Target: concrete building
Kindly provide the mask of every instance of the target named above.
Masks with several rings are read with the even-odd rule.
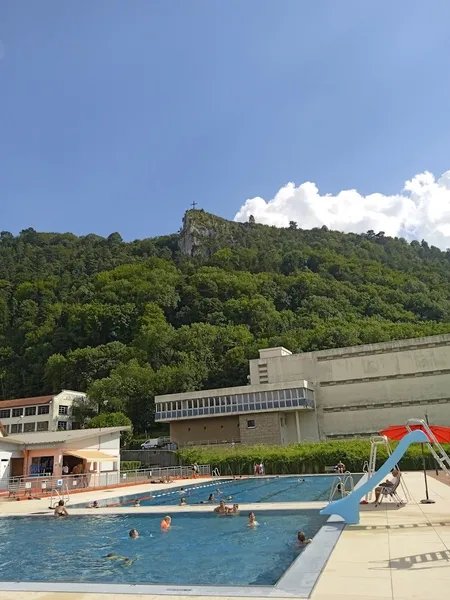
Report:
[[[76,429],[79,428],[72,415],[72,405],[75,400],[82,401],[86,399],[86,393],[68,390],[63,390],[58,394],[38,397],[19,399],[0,401],[0,420],[8,434],[15,434]]]
[[[282,444],[371,435],[392,424],[404,424],[409,417],[423,418],[427,413],[431,424],[450,426],[450,334],[297,354],[280,347],[261,350],[259,358],[250,361],[249,386],[168,395],[156,397],[156,422],[170,422],[171,438],[180,444],[231,442],[247,444]]]

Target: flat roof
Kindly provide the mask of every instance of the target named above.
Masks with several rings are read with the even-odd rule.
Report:
[[[106,435],[113,433],[130,430],[131,426],[123,426],[119,427],[101,428],[62,431],[56,432],[45,432],[16,434],[1,438],[2,442],[5,442],[23,446],[42,445],[60,443],[64,444],[68,442]]]

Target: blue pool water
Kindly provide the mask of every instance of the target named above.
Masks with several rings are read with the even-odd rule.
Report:
[[[214,493],[216,504],[220,499],[241,504],[247,503],[328,501],[334,476],[296,476],[294,477],[262,477],[238,480],[222,480],[206,483],[199,482],[192,485],[187,484],[182,487],[158,490],[143,494],[137,494],[99,501],[99,505],[123,505],[132,504],[135,499],[140,498],[141,506],[170,505],[178,505],[181,498],[185,497],[188,505],[193,505],[208,501],[209,494]],[[353,475],[355,485],[362,475]],[[72,504],[73,507],[85,507],[86,503],[81,504]],[[152,499],[148,498],[151,493],[155,497]],[[222,493],[216,493],[218,488]],[[228,500],[229,495],[232,499]]]
[[[315,535],[326,520],[315,511],[256,513],[259,527],[247,528],[247,516],[221,516],[210,514],[174,514],[171,530],[164,532],[160,529],[160,516],[137,515],[70,517],[64,520],[51,517],[0,518],[0,581],[76,581],[96,583],[115,583],[191,585],[274,585],[302,550],[296,546],[296,532],[301,529],[309,536]],[[103,557],[110,552],[135,560],[130,566]],[[135,540],[128,538],[128,530],[137,528],[141,537]]]

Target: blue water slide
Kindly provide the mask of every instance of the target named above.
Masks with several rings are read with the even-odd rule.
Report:
[[[374,473],[372,477],[359,487],[354,489],[349,495],[343,498],[332,502],[326,507],[320,511],[320,515],[337,515],[343,518],[346,523],[351,524],[359,524],[359,508],[361,499],[383,480],[398,463],[408,448],[413,443],[430,443],[425,433],[420,430],[414,430],[403,437],[393,452],[379,470]]]

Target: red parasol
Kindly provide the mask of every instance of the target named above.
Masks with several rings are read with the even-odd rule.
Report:
[[[422,430],[429,438],[429,435],[426,428],[421,425],[409,425],[409,431],[405,425],[400,425],[396,426],[391,426],[380,432],[380,435],[383,435],[392,440],[399,441],[411,430]],[[450,443],[450,427],[445,427],[429,425],[428,428],[434,434],[435,440],[430,439],[430,444],[437,440],[440,443]]]
[[[436,442],[441,443],[450,443],[450,427],[446,427],[429,425],[427,421],[427,424],[411,424],[408,429],[405,425],[391,426],[380,432],[380,434],[392,440],[398,441],[402,439],[409,431],[418,429],[423,431],[427,436],[431,445]],[[424,445],[421,443],[422,451],[422,458],[425,486],[426,498],[420,502],[424,503],[433,503],[434,501],[429,499],[424,449]],[[434,439],[430,437],[430,430],[434,438]]]

